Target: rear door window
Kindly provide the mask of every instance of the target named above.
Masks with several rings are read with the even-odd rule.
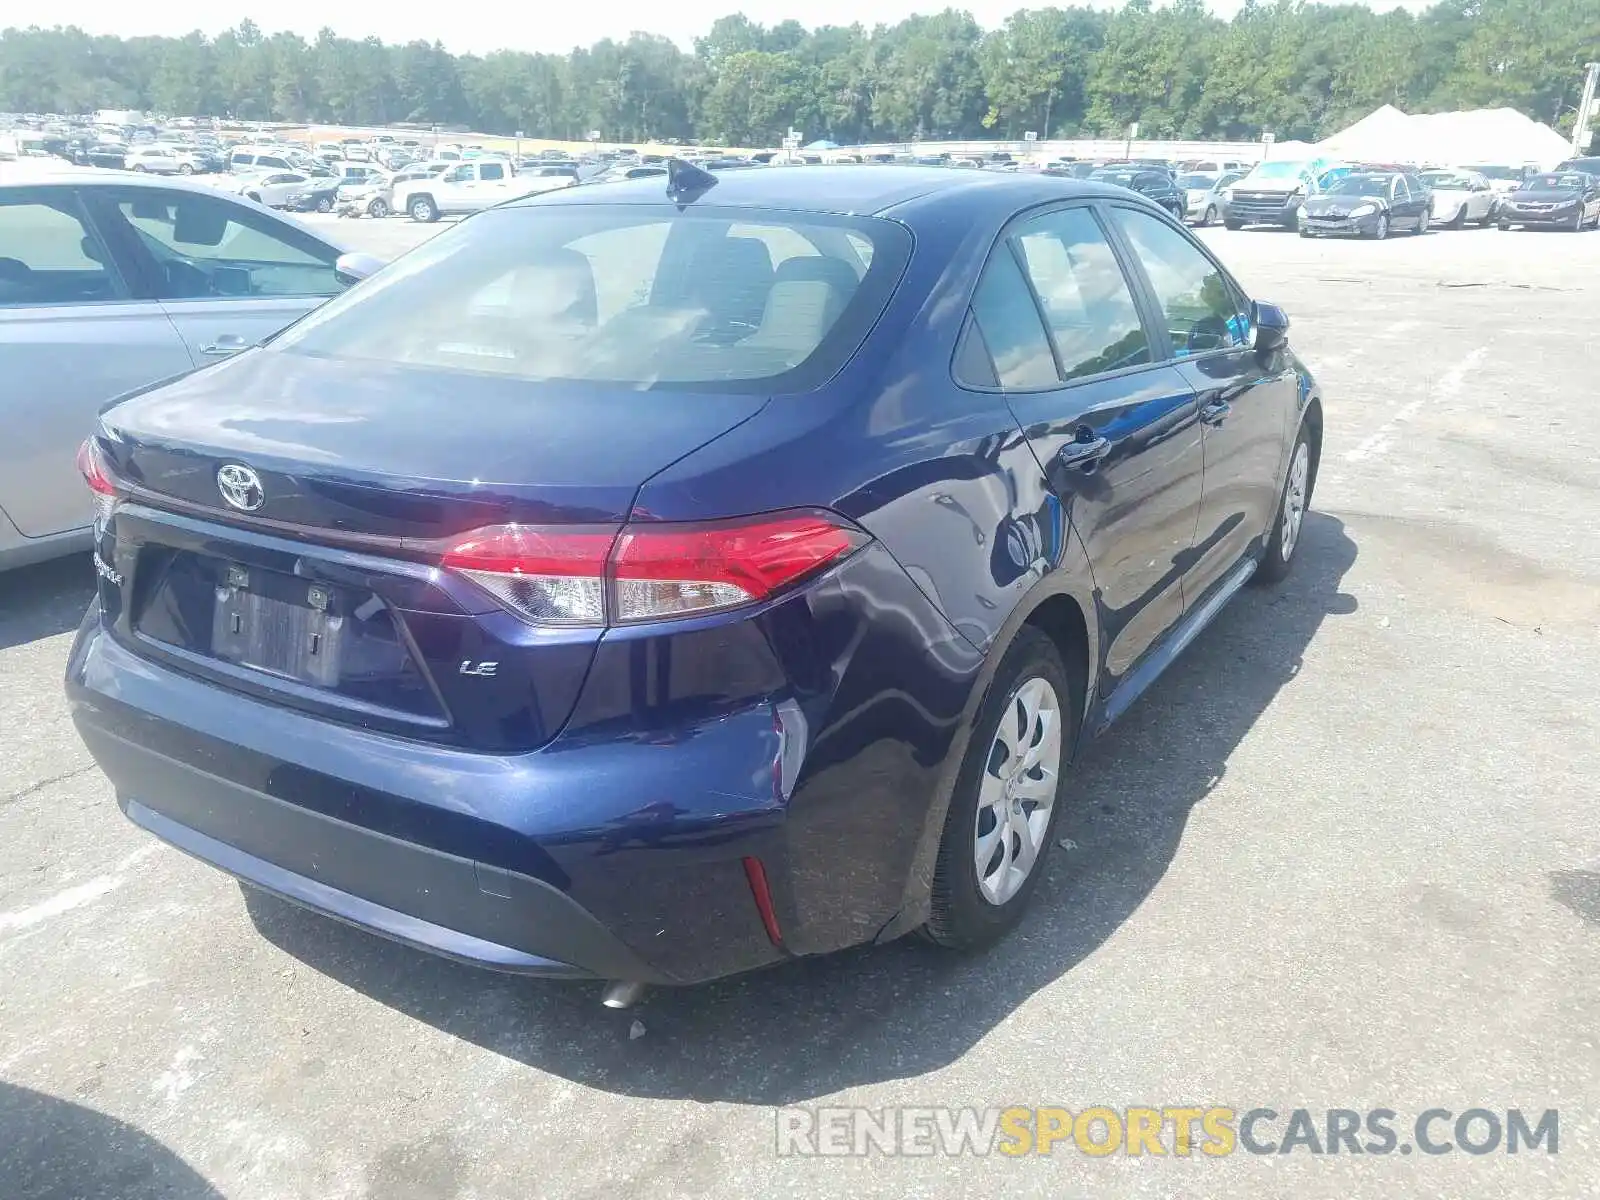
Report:
[[[480,179],[485,180],[500,180],[506,177],[503,166],[497,163],[484,163],[479,165]]]
[[[75,193],[61,187],[0,193],[0,308],[102,302],[125,298],[124,287],[110,264],[111,259],[80,206]]]
[[[1002,387],[1018,389],[1036,389],[1058,385],[1061,381],[1049,339],[1037,305],[1008,242],[1002,243],[991,257],[978,286],[972,305],[973,314],[993,362],[993,372]],[[980,387],[988,384],[987,373],[970,364],[964,370],[959,363],[957,368],[961,381]],[[964,349],[967,354],[976,354],[976,347],[969,343]]]
[[[1150,346],[1130,286],[1096,217],[1088,208],[1076,207],[1054,211],[1027,223],[1014,236],[1027,274],[1037,294],[1064,378],[1069,380],[1152,362]]]

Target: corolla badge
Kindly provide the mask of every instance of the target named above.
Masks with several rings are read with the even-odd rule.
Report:
[[[264,503],[265,495],[259,476],[253,469],[243,465],[229,463],[219,468],[216,475],[218,487],[224,501],[232,507],[242,511],[255,511]]]

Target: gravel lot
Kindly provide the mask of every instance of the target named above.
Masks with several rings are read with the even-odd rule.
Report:
[[[517,981],[440,962],[258,897],[129,826],[70,727],[59,680],[92,575],[81,557],[0,578],[0,1198],[498,1200],[543,1195],[933,1196],[1526,1197],[1599,1194],[1600,834],[1594,817],[1600,747],[1600,544],[1591,514],[1600,496],[1600,236],[1467,230],[1375,243],[1312,243],[1274,232],[1207,233],[1249,288],[1291,311],[1294,341],[1326,387],[1327,437],[1321,481],[1296,576],[1280,591],[1249,589],[1089,757],[1062,830],[1076,847],[1056,856],[1021,934],[984,958],[951,962],[909,942],[802,964],[689,992],[657,993],[631,1014],[602,1010],[594,987]],[[1395,1109],[1403,1123],[1426,1108],[1560,1109],[1560,1153],[1092,1159],[1062,1144],[1050,1158],[778,1158],[774,1105],[1159,1105]],[[403,222],[331,222],[360,247],[390,254],[440,229]]]

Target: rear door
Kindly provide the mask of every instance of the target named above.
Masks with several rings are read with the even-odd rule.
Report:
[[[974,314],[1007,398],[1054,493],[1061,498],[1088,554],[1100,600],[1107,692],[1183,613],[1181,581],[1194,533],[1201,491],[1202,455],[1194,387],[1161,353],[1151,317],[1137,302],[1097,211],[1085,203],[1049,211],[1014,224],[992,254],[974,301]]]
[[[199,366],[261,342],[344,288],[333,271],[339,252],[306,231],[227,198],[187,190],[156,188],[96,188],[94,201],[103,223],[139,262],[152,290]]]
[[[1192,608],[1255,545],[1277,508],[1278,483],[1289,426],[1297,404],[1297,379],[1283,354],[1266,362],[1254,351],[1249,302],[1228,275],[1189,233],[1146,212],[1115,205],[1111,213],[1160,311],[1165,355],[1196,391],[1204,455],[1204,485],[1183,585],[1185,605]]]
[[[0,431],[0,507],[25,537],[45,537],[90,525],[90,496],[73,466],[76,448],[92,432],[101,406],[120,394],[190,369],[191,361],[182,340],[157,302],[138,300],[85,213],[75,188],[0,189]]]

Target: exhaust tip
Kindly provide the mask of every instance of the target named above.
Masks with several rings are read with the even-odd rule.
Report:
[[[648,985],[633,981],[614,981],[607,985],[602,996],[602,1003],[605,1007],[616,1010],[632,1008],[644,995]]]

